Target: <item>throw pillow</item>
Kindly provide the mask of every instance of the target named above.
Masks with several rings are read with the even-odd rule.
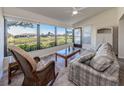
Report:
[[[93,59],[92,58],[94,57],[95,53],[90,53],[92,52],[88,53],[80,57],[79,62],[83,63],[87,62],[85,63],[90,63],[86,61]]]
[[[44,65],[45,66],[42,61],[41,61],[37,63],[37,66],[36,71],[41,71],[39,70],[43,69]]]
[[[98,44],[96,48],[96,51],[100,50],[99,49],[102,45],[103,44]]]
[[[104,56],[97,56],[95,57],[91,60],[90,65],[92,67],[96,70],[102,72],[106,70],[106,69],[112,65],[113,61],[113,59],[108,58],[110,57]]]

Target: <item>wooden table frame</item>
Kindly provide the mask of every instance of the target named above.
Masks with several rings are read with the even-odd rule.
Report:
[[[80,50],[76,50],[68,55],[58,54],[60,53],[55,53],[55,58],[57,62],[57,56],[61,57],[65,59],[65,67],[67,67],[67,62],[68,58],[69,58],[78,53],[79,51],[79,54],[81,50],[79,49]]]

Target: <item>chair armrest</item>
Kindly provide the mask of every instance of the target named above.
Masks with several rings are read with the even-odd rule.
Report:
[[[40,58],[37,56],[33,58],[36,62],[36,63],[40,62]]]
[[[54,61],[50,61],[49,63],[44,66],[38,71],[34,72],[34,74],[37,78],[36,81],[41,84],[44,85],[48,85],[46,84],[51,85],[52,85],[56,77],[55,72],[55,62]],[[48,82],[49,82],[49,83],[48,84]]]
[[[55,74],[55,62],[54,61],[50,61],[50,62],[43,67],[43,68],[38,71],[35,72],[35,74],[40,81],[40,83],[41,81],[44,86],[47,82],[48,82],[54,79],[55,79],[56,75]]]

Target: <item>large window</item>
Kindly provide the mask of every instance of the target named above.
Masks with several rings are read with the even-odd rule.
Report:
[[[66,43],[66,32],[65,28],[59,27],[57,27],[57,45],[62,45]]]
[[[6,38],[5,39],[5,56],[10,55],[10,52],[8,51],[8,47],[13,45],[21,48],[25,50],[26,51],[32,51],[34,50],[47,48],[56,46],[57,45],[62,45],[68,43],[72,43],[73,33],[72,29],[67,29],[63,27],[59,27],[45,24],[37,24],[25,21],[23,21],[19,19],[17,19],[5,18],[5,33],[6,31],[5,37],[8,37]]]
[[[11,46],[12,45],[18,46],[19,47],[25,50],[25,51],[29,51],[36,50],[37,48],[37,25],[35,24],[25,22],[12,20],[6,20],[7,38],[8,36],[7,41],[7,47]]]
[[[46,25],[42,24],[41,26],[40,24],[40,47],[43,48],[47,48],[55,46],[55,27],[50,25]]]
[[[67,43],[72,43],[73,39],[73,30],[71,29],[67,29],[66,31],[67,39]]]

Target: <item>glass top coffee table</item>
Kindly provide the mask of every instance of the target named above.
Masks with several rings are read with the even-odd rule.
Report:
[[[61,57],[65,59],[65,67],[67,67],[67,62],[68,58],[69,58],[78,53],[80,53],[80,48],[73,47],[69,47],[58,51],[54,54],[56,54],[56,62],[57,60],[57,56]]]

